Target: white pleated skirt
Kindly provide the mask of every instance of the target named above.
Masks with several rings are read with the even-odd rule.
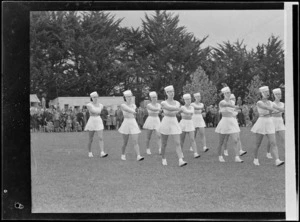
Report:
[[[119,129],[117,130],[122,134],[137,134],[141,133],[141,131],[137,123],[135,118],[124,118],[124,119]]]
[[[206,127],[205,121],[204,120],[202,114],[194,114],[192,117],[192,118],[194,125],[195,128],[202,127]]]
[[[90,116],[86,125],[84,131],[99,131],[104,129],[103,121],[102,120],[100,116]]]
[[[181,134],[182,132],[181,128],[176,117],[174,117],[164,116],[159,127],[158,132],[159,132],[165,135],[170,135]]]
[[[285,130],[285,126],[283,120],[283,118],[281,117],[272,117],[274,125],[275,125],[275,131],[280,131]]]
[[[225,134],[231,134],[240,132],[240,129],[237,121],[236,118],[232,117],[222,117],[215,130],[216,133]]]
[[[275,134],[275,125],[272,118],[270,117],[259,117],[256,122],[253,126],[251,130],[251,132],[265,135],[268,134]]]
[[[195,131],[195,129],[194,124],[192,118],[191,120],[181,119],[180,123],[179,124],[181,128],[182,131],[185,132],[190,132]]]
[[[161,123],[160,120],[161,119],[157,116],[148,116],[143,126],[144,129],[153,130],[159,131],[158,130]]]

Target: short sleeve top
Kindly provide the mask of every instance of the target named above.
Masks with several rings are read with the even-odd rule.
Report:
[[[94,106],[96,105],[93,103],[88,103],[87,106],[88,109],[90,114],[92,113],[93,114],[100,114],[103,108],[103,105],[99,103],[98,102],[98,106]]]
[[[149,114],[153,113],[157,114],[161,111],[153,111],[149,109],[148,110],[148,106],[152,107],[150,108],[161,109],[161,105],[158,103],[156,103],[156,106],[152,106],[154,105],[150,103],[147,105],[147,110]]]
[[[133,118],[134,116],[134,114],[129,112],[127,112],[127,111],[122,109],[123,115],[125,118]],[[131,109],[135,110],[136,109],[136,105],[134,104],[132,104],[128,105],[124,103],[124,104],[121,105],[121,107],[124,106],[126,106]]]
[[[180,103],[178,101],[174,100],[175,101],[175,105],[172,105],[167,102],[168,101],[163,101],[162,104],[165,103],[172,107],[176,107],[179,108],[180,107]],[[163,112],[167,114],[175,113],[175,114],[179,112],[177,111],[171,111],[164,109],[163,108]]]

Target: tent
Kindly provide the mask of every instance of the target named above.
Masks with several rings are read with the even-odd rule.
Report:
[[[83,106],[90,102],[90,97],[58,97],[54,99],[49,101],[49,106],[53,106],[58,107],[61,109],[67,109],[71,107],[73,108],[77,108],[82,109]],[[99,102],[105,106],[113,109],[116,110],[118,105],[119,105],[125,102],[122,96],[113,96],[109,97],[99,97]]]
[[[37,106],[40,102],[40,101],[36,94],[30,94],[30,105],[33,106]]]

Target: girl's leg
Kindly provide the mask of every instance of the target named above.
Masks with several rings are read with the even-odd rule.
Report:
[[[200,135],[200,140],[201,140],[203,145],[203,149],[205,152],[209,150],[208,149],[206,145],[206,142],[205,129],[204,127],[200,127],[199,129]]]
[[[89,131],[88,134],[89,134],[88,149],[89,153],[89,157],[93,157],[92,153],[91,148],[92,143],[95,131]]]
[[[138,136],[140,135],[136,134],[131,134],[134,147],[135,150],[138,158],[140,157],[140,151],[138,141]]]
[[[180,142],[180,134],[177,134],[173,135],[174,140],[176,149],[176,153],[177,153],[179,159],[182,159],[183,157],[183,155]]]
[[[284,162],[279,159],[278,148],[276,143],[276,139],[275,134],[267,134],[267,136],[271,146],[271,150],[275,158],[275,164],[278,166],[282,165],[283,163]]]
[[[186,132],[182,132],[180,135],[180,144],[183,149],[183,145],[185,140]]]
[[[267,146],[267,156],[266,154],[267,158],[272,159],[272,156],[270,152],[271,146],[270,142],[268,139]]]
[[[173,135],[174,140],[176,149],[176,152],[179,159],[179,166],[183,166],[187,164],[184,160],[183,162],[183,155],[180,143],[180,134],[177,134]]]
[[[239,150],[240,152],[239,145],[239,133],[234,133],[233,135],[232,133],[233,143],[234,141],[235,156],[235,162],[244,162],[240,159],[239,155],[240,157],[240,153]]]
[[[198,150],[195,140],[194,136],[194,132],[193,131],[189,132],[189,134],[190,139],[193,149],[194,153],[194,157],[197,158],[201,156],[198,154]]]
[[[156,130],[157,139],[157,143],[159,150],[159,154],[161,154],[161,146],[162,148],[161,139],[161,134],[157,131]]]
[[[260,134],[256,133],[256,146],[254,150],[254,162],[252,162],[256,165],[260,165],[258,159],[258,151],[262,141],[264,135],[262,134]]]
[[[241,156],[247,153],[247,151],[244,151],[242,148],[241,140],[240,137],[240,133],[238,133],[238,147],[240,156]]]
[[[258,159],[258,151],[262,141],[264,135],[262,134],[260,134],[256,133],[256,146],[254,151],[254,155],[255,159]]]
[[[162,155],[162,159],[165,159],[165,152],[167,144],[168,136],[169,135],[161,134],[162,148],[161,153]]]
[[[218,155],[221,156],[222,156],[222,147],[225,140],[227,134],[221,134],[220,132],[219,136],[219,140],[218,151]]]
[[[129,134],[122,134],[123,136],[123,141],[122,152],[121,150],[123,156],[124,154],[125,156],[125,150],[128,143],[129,138]]]
[[[225,136],[222,147],[224,148],[224,155],[227,156],[228,156],[228,149],[227,148],[228,142],[230,135],[229,134],[225,134]]]
[[[151,154],[150,147],[150,141],[153,130],[147,130],[146,146],[146,148],[147,154]]]
[[[103,134],[103,130],[99,130],[101,131],[98,131],[99,141],[100,155],[102,157],[106,157],[107,155],[104,151],[104,147]]]

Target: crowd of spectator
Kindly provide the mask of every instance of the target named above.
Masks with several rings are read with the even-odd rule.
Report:
[[[31,107],[30,112],[30,128],[32,132],[78,132],[83,131],[89,117],[89,112],[85,106],[81,109],[77,108],[60,109],[53,106],[51,108]],[[247,127],[253,125],[257,118],[257,112],[255,106],[246,104],[238,96],[237,104],[239,107],[237,118],[240,127]],[[104,107],[100,115],[104,123],[105,130],[114,130],[119,128],[123,120],[123,114],[119,105],[116,110],[109,107]],[[206,106],[202,114],[206,123],[206,127],[216,127],[221,119],[221,115],[217,104]],[[147,109],[141,106],[137,108],[136,121],[141,129],[148,116]],[[162,113],[158,116],[162,119],[164,114]],[[179,113],[177,116],[179,122],[181,117]]]

